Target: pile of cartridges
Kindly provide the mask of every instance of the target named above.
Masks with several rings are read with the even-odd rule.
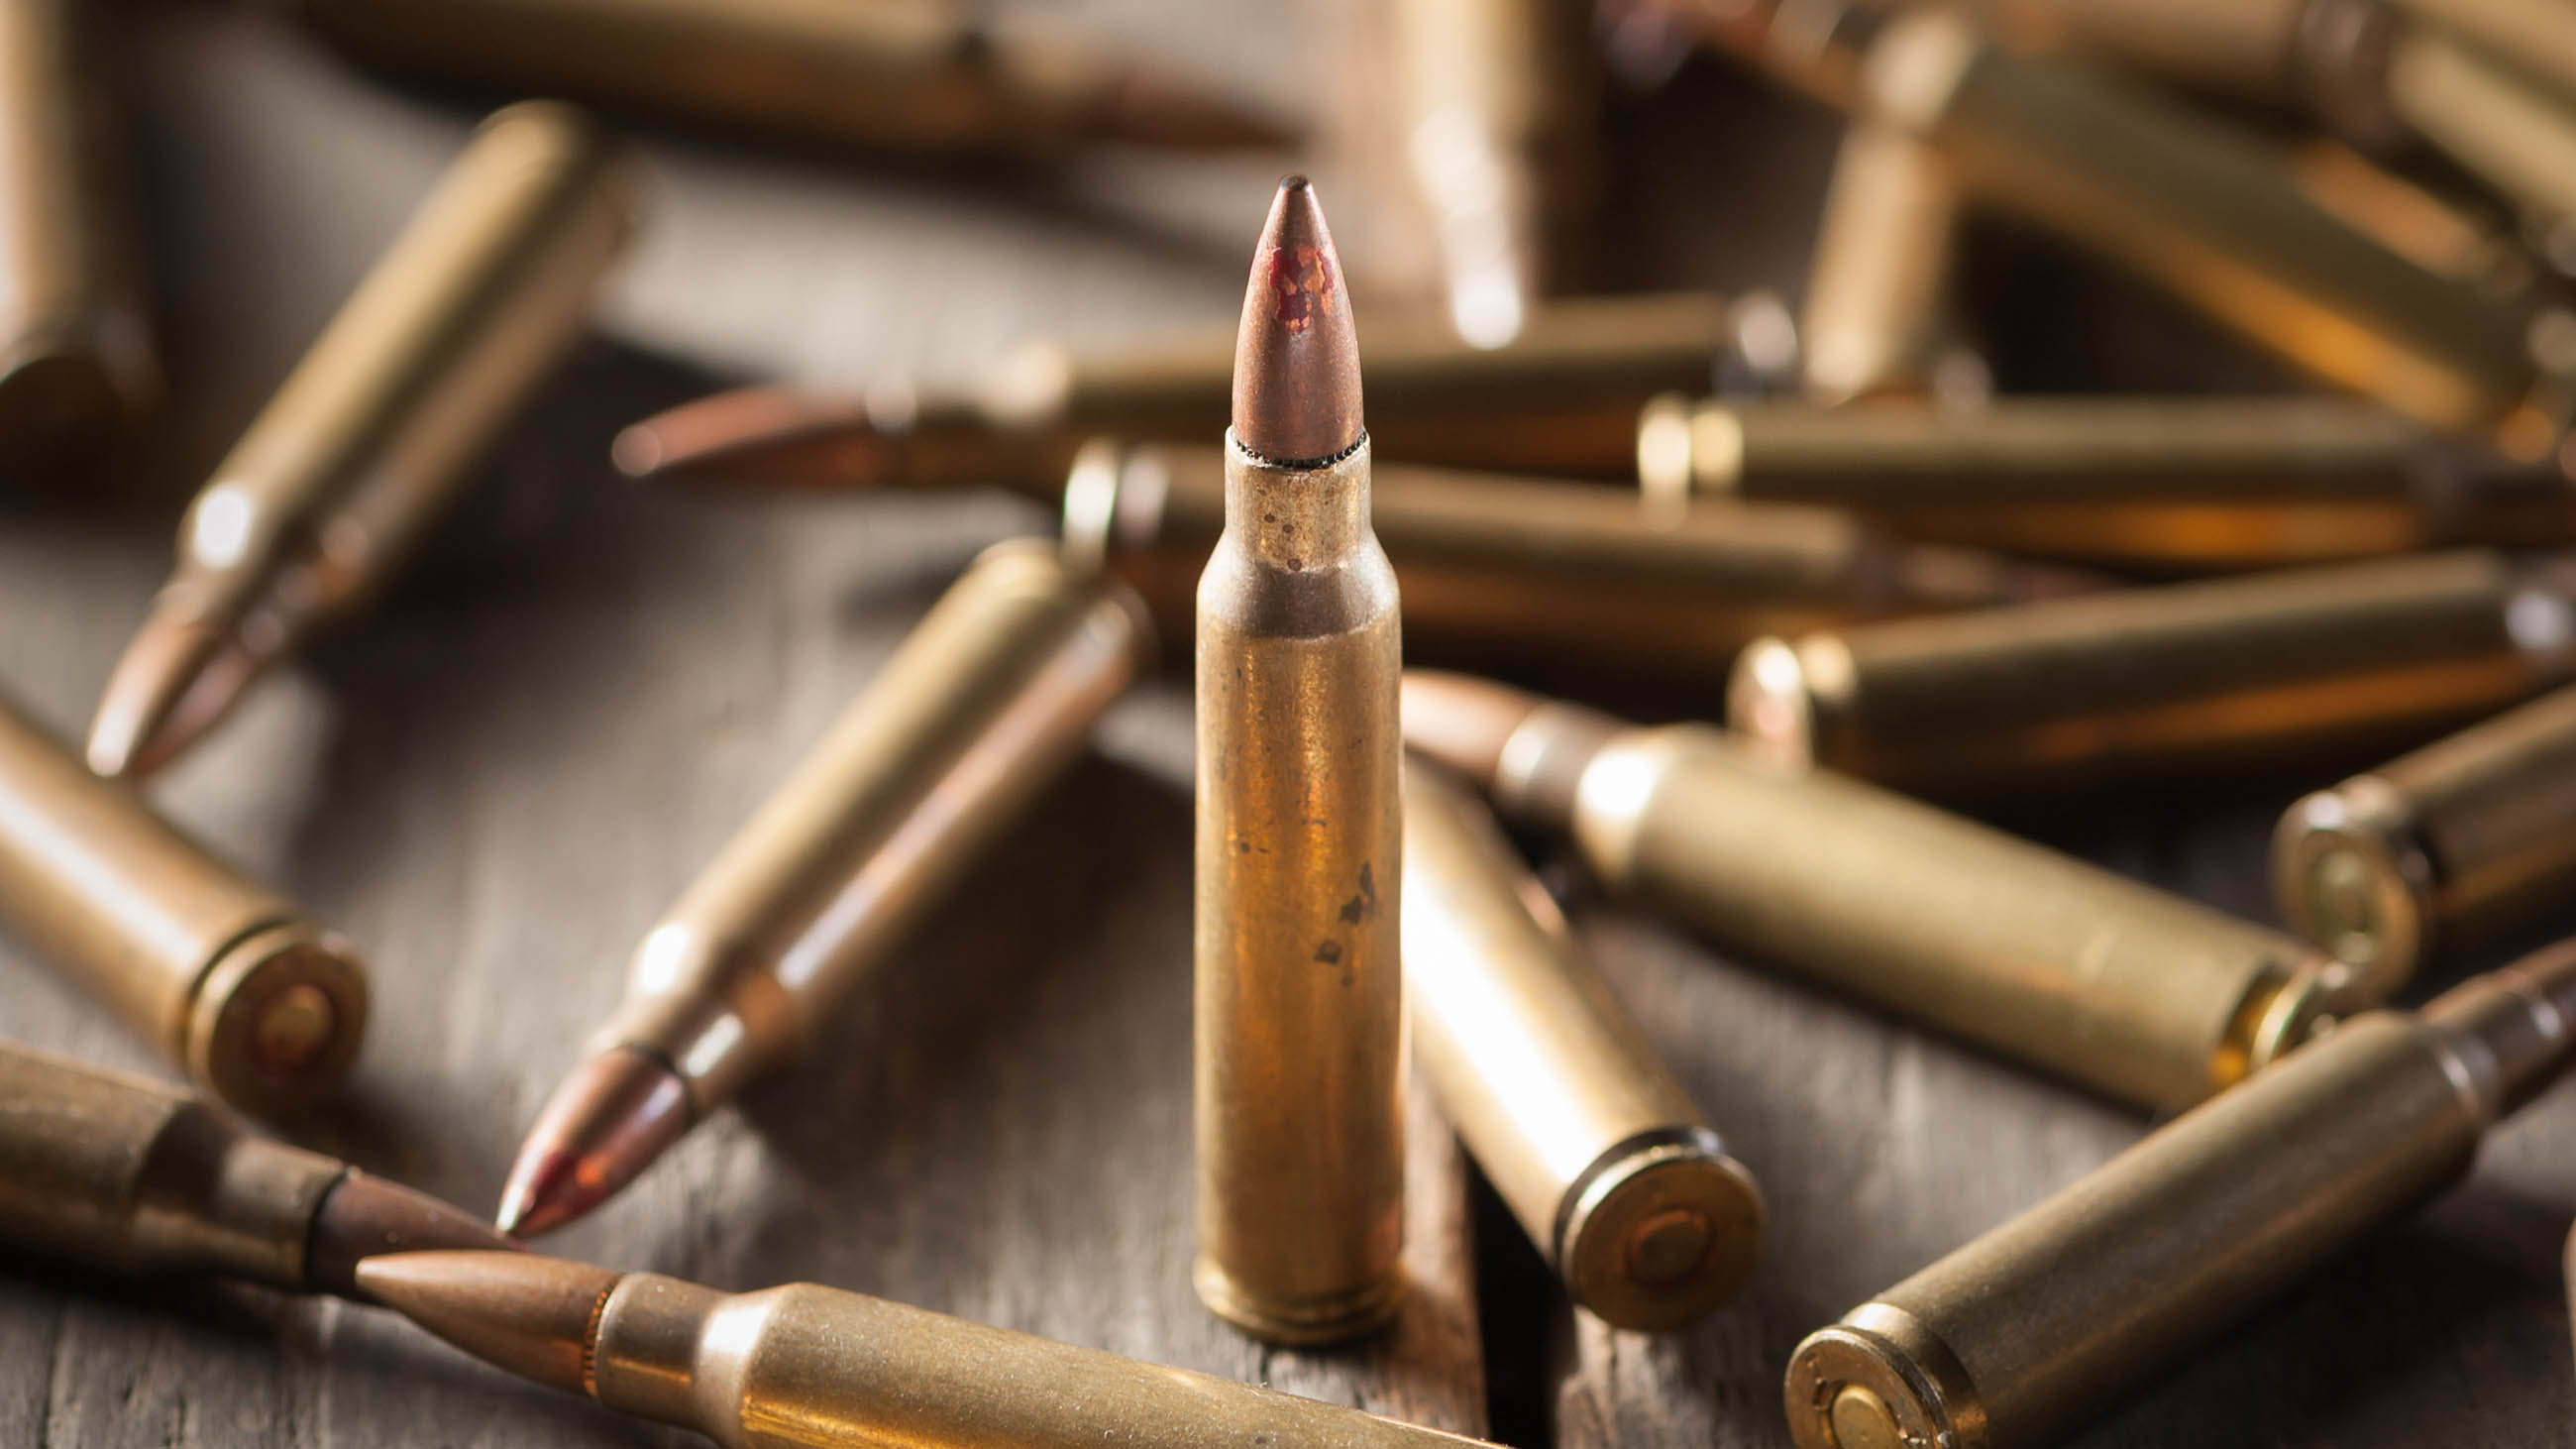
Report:
[[[185,506],[166,584],[106,598],[123,632],[82,750],[0,703],[0,1248],[36,1276],[221,1277],[383,1308],[514,1375],[731,1445],[1406,1446],[1513,1440],[1856,1449],[2026,1449],[2110,1423],[2117,1443],[2175,1442],[2130,1407],[2470,1176],[2482,1142],[2576,1062],[2576,787],[2576,0],[1603,0],[1310,0],[1311,124],[1103,41],[902,0],[300,0],[227,23],[423,106],[493,109]],[[356,945],[168,821],[162,793],[332,634],[362,650],[382,594],[594,322],[622,255],[653,232],[652,162],[676,125],[687,146],[900,160],[907,186],[1054,187],[1104,152],[1172,165],[1253,244],[1237,325],[1169,341],[1029,343],[975,379],[744,385],[615,419],[621,507],[881,509],[999,492],[1045,529],[982,546],[840,711],[636,944],[625,994],[587,1041],[563,1040],[502,1161],[441,1097],[474,1069],[403,1078],[400,1116],[332,1109],[370,1079],[364,1039],[446,1029],[378,1006]],[[838,1229],[735,1222],[707,1141],[755,1110],[841,1143],[895,1130],[810,1074],[892,999],[939,976],[939,913],[1010,909],[989,862],[1028,834],[1107,716],[1160,690],[1194,743],[1170,784],[1188,900],[1107,880],[1082,909],[1154,917],[1184,1108],[930,1136],[913,1169],[973,1158],[1000,1193],[1044,1198],[1097,1134],[1160,1142],[1144,1209],[1009,1255],[1022,1290],[958,1317],[840,1286],[694,1282],[688,1244],[761,1234],[792,1263]],[[1714,1078],[1593,949],[1601,917],[1703,943],[1805,1003],[2127,1117],[2132,1138],[1842,1312],[1777,1322],[1802,1272],[1926,1210],[1921,1180],[1867,1193],[1841,1246],[1803,1230],[1816,1193],[1763,1191],[1834,1145],[1747,1072]],[[143,247],[95,65],[171,15],[156,7],[0,0],[0,492],[109,497],[188,368],[161,377]],[[1838,126],[1799,305],[1603,273],[1622,132],[1693,84],[1747,115]],[[2112,821],[2216,801],[2271,822],[2268,925],[2058,848],[2069,801]],[[2568,1339],[2478,1362],[2479,1428],[2300,1426],[2297,1442],[2564,1443]],[[190,1082],[168,1086],[21,1040],[19,962],[49,964]],[[597,1432],[474,1368],[473,1422],[343,1420],[384,1447]],[[672,1181],[669,1274],[523,1248]],[[48,1391],[0,1361],[0,1442],[140,1443],[146,1430]],[[1426,1169],[1454,1136],[1482,1178],[1483,1230],[1527,1241],[1424,1257]],[[1084,1294],[1144,1300],[1153,1331],[1079,1345],[1022,1309]],[[1550,1315],[1594,1407],[1514,1384],[1562,1365],[1481,1359],[1476,1342],[1537,1342]],[[488,1020],[593,979],[533,961],[507,1001],[407,988],[401,999]],[[2357,1295],[2392,1381],[2453,1328]],[[655,830],[660,777],[625,779],[630,816],[564,821],[563,850]],[[1064,1262],[1145,1237],[1183,1302]],[[2042,318],[1997,302],[1997,259],[2092,291]],[[0,676],[43,658],[61,609],[11,616],[0,577]],[[441,1193],[501,1186],[495,1223],[359,1164],[439,1163]],[[2081,378],[2014,344],[2015,329],[2106,332]],[[169,1443],[285,1443],[287,1424],[188,1424]],[[2290,1442],[2209,1402],[2189,1442]],[[388,1334],[374,1371],[428,1378],[443,1348]],[[1885,1156],[1943,1106],[1879,1101]],[[1233,1375],[1162,1364],[1181,1338],[1235,1352]],[[0,1343],[36,1343],[33,1300],[0,1295]],[[2020,1148],[1947,1139],[1954,1177]],[[2576,1196],[2521,1204],[2558,1241]],[[694,742],[631,740],[679,778]],[[2121,371],[2125,340],[2183,359]],[[402,826],[366,865],[402,874]]]

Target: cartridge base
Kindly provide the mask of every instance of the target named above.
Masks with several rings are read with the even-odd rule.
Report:
[[[1401,1270],[1353,1292],[1328,1298],[1284,1301],[1259,1299],[1216,1263],[1202,1255],[1193,1271],[1194,1286],[1203,1304],[1215,1315],[1254,1337],[1273,1343],[1294,1346],[1327,1344],[1359,1337],[1389,1322],[1404,1297],[1407,1284]]]
[[[1896,1449],[1900,1446],[1939,1445],[1944,1449],[1985,1449],[1990,1442],[1982,1402],[1955,1354],[1910,1314],[1885,1304],[1872,1302],[1850,1312],[1841,1322],[1811,1333],[1793,1354],[1783,1389],[1792,1435],[1799,1449]]]
[[[1618,1328],[1667,1332],[1693,1323],[1738,1291],[1754,1266],[1765,1220],[1762,1199],[1751,1177],[1705,1128],[1639,1137],[1613,1147],[1579,1182],[1562,1209],[1555,1250],[1561,1275],[1574,1302]]]
[[[2419,842],[2402,794],[2375,776],[2363,775],[2300,799],[2285,815],[2275,835],[2272,864],[2276,895],[2290,927],[2353,967],[2354,973],[2377,984],[2383,996],[2405,982],[2436,948],[2429,904],[2438,883],[2428,854]]]
[[[257,1115],[288,1113],[310,1105],[335,1087],[354,1059],[363,1035],[368,1009],[368,985],[349,944],[310,924],[291,923],[257,929],[219,954],[197,982],[179,1049],[189,1073],[236,1109]]]

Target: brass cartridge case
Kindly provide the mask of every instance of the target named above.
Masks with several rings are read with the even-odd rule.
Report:
[[[993,485],[1051,499],[1079,446],[1103,433],[1140,441],[1203,442],[1227,421],[1233,335],[1212,332],[1122,352],[1079,352],[1052,340],[1023,345],[961,397],[892,384],[853,401],[816,400],[763,388],[719,394],[628,431],[618,442],[620,465],[635,474],[671,469],[714,476],[832,488]],[[1636,410],[1662,391],[1708,389],[1736,330],[1727,300],[1710,293],[1558,299],[1536,305],[1507,346],[1480,350],[1460,341],[1445,317],[1372,313],[1362,348],[1373,446],[1383,458],[1617,479],[1632,469]]]
[[[2307,199],[2259,143],[2110,76],[2047,57],[2017,54],[1981,39],[1963,15],[1929,9],[1896,16],[1870,45],[1860,81],[1859,110],[1905,128],[1942,154],[1961,187],[1976,202],[2020,215],[2112,258],[2307,371],[2368,395],[2438,428],[2495,435],[2521,458],[2545,453],[2563,422],[2563,381],[2542,378],[2527,342],[2524,310],[2416,265]]]
[[[1668,510],[1642,506],[1634,494],[1587,484],[1501,477],[1403,465],[1381,465],[1373,489],[1373,526],[1403,585],[1409,636],[1420,650],[1498,662],[1541,659],[1688,679],[1720,679],[1742,646],[1777,621],[1865,618],[2083,591],[2096,581],[2073,571],[2011,562],[1978,551],[1901,543],[1832,510],[1701,501]],[[1180,634],[1193,584],[1227,517],[1221,459],[1214,450],[1162,444],[1126,448],[1104,443],[1082,453],[1065,486],[1067,547],[1102,554]]]
[[[1582,952],[1554,904],[1496,830],[1490,812],[1438,766],[1415,756],[1407,764],[1403,930],[1406,992],[1415,1052],[1462,1139],[1575,1302],[1618,1327],[1653,1331],[1686,1328],[1734,1294],[1753,1268],[1765,1218],[1759,1190],[1640,1035]]]
[[[1017,1446],[1021,1449],[1194,1449],[1214,1445],[1371,1449],[1458,1449],[1481,1441],[1205,1374],[1145,1362],[809,1283],[735,1294],[652,1273],[622,1273],[522,1254],[414,1253],[368,1261],[361,1283],[421,1326],[507,1370],[647,1419],[696,1431],[734,1449],[844,1449],[848,1446]]]
[[[1860,117],[1847,124],[1825,199],[1799,326],[1803,350],[1803,393],[1814,402],[1833,405],[1864,398],[1926,392],[1942,327],[1960,201],[1939,154],[1899,128]]]
[[[296,0],[307,23],[358,60],[397,75],[518,95],[546,95],[634,108],[801,143],[920,155],[1044,159],[1097,140],[1216,150],[1277,147],[1291,138],[1268,122],[1070,45],[998,35],[975,21],[973,8],[931,0],[329,0]]]
[[[1155,657],[1150,625],[1124,585],[1067,565],[1051,543],[1014,539],[987,549],[919,624],[817,746],[645,936],[634,957],[629,996],[590,1044],[594,1054],[632,1047],[675,1070],[685,1085],[691,1121],[703,1118],[755,1076],[803,1055],[836,1009],[892,958],[907,932],[1080,751],[1099,715]]]
[[[2348,1021],[2280,1066],[2174,1120],[2067,1188],[1810,1335],[1791,1358],[1784,1391],[1792,1431],[1800,1449],[1875,1449],[1906,1444],[2011,1449],[2054,1442],[2355,1244],[2467,1174],[2484,1132],[2562,1074],[2576,1048],[2576,950],[2564,945],[2462,985],[2414,1014],[2372,1012]]]
[[[110,174],[108,101],[88,63],[76,0],[8,0],[0,5],[0,457],[11,471],[77,461],[97,448],[119,424],[140,414],[158,400],[160,380],[140,291],[140,263]]]
[[[2384,69],[2394,13],[2379,0],[1985,0],[1978,10],[2016,43],[2089,56],[2198,89],[2281,106],[2311,109],[2348,134],[2377,140],[2388,132]]]
[[[1760,641],[1744,650],[1728,690],[1728,721],[1783,765],[1817,764],[1917,793],[1947,797],[1999,794],[2387,752],[2512,703],[2567,676],[2576,665],[2576,584],[2565,561],[2520,564],[2492,552],[2463,550],[2147,588]]]
[[[1659,509],[1694,496],[1849,508],[1905,537],[2134,567],[2198,570],[2268,567],[2468,543],[2576,543],[2576,499],[2553,471],[2464,456],[2400,416],[2364,401],[2321,398],[2071,397],[2003,397],[1969,408],[1893,401],[1836,411],[1783,401],[1658,398],[1640,415],[1639,483]]]
[[[99,778],[26,719],[0,704],[0,915],[40,954],[218,1097],[246,1113],[285,1113],[306,1106],[335,1087],[358,1051],[367,1017],[368,995],[364,970],[346,942],[308,920],[294,905],[246,881],[162,821],[125,787]]]
[[[584,328],[597,285],[629,236],[639,180],[627,155],[580,113],[553,103],[521,103],[493,114],[196,497],[181,524],[176,569],[112,682],[99,724],[118,727],[116,741],[93,736],[92,761],[116,772],[148,770],[210,726],[257,675],[363,600],[457,488],[470,461]]]
[[[2576,217],[2576,169],[2567,159],[2576,153],[2576,81],[2557,91],[2435,26],[2417,24],[2398,35],[2389,62],[2388,82],[2393,105],[2414,131],[2511,198],[2526,215],[2543,226]],[[2554,4],[2533,8],[2567,10],[2567,25],[2576,26],[2576,9]]]
[[[2400,981],[2426,964],[2503,942],[2564,910],[2576,881],[2576,846],[2565,823],[2576,816],[2576,689],[2566,687],[2294,803],[2280,821],[2273,854],[2274,888],[2288,923],[2357,968]]]
[[[1503,812],[1569,830],[1584,860],[1610,889],[1677,916],[1725,943],[2069,1081],[2155,1111],[2182,1107],[2230,1086],[2298,1045],[2315,1026],[2356,1002],[2347,970],[2301,942],[1934,808],[1825,771],[1782,773],[1724,732],[1691,724],[1639,730],[1582,708],[1518,697],[1523,714],[1474,762]],[[1425,687],[1408,682],[1408,723],[1415,748],[1442,754],[1430,713],[1409,703],[1418,688],[1457,688],[1429,675]]]
[[[2451,32],[2488,54],[2509,61],[2540,86],[2567,101],[2576,102],[2576,7],[2567,0],[2392,0],[2398,10],[2414,23],[2412,30],[2440,29]]]
[[[1370,457],[1365,434],[1346,456],[1310,465],[1267,464],[1229,434],[1224,457],[1224,529],[1207,558],[1196,606],[1195,1082],[1200,1296],[1214,1312],[1257,1336],[1288,1343],[1346,1338],[1385,1320],[1401,1293],[1404,1028],[1399,931],[1403,841],[1398,693],[1401,652],[1397,580],[1370,527]]]

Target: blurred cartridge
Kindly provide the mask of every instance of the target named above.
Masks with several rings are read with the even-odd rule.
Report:
[[[2392,102],[2415,131],[2514,201],[2539,232],[2576,218],[2576,85],[2555,91],[2437,26],[2409,26],[2395,41],[2387,66]],[[2576,10],[2554,2],[2532,8],[2565,12],[2561,23],[2576,30]]]
[[[0,0],[0,246],[0,470],[14,476],[86,462],[115,429],[158,401],[160,381],[140,292],[140,261],[113,178],[110,101],[89,61],[82,7],[73,0]]]
[[[1408,745],[1484,784],[1504,814],[1570,832],[1583,860],[1612,889],[1775,963],[2049,1073],[2148,1109],[2171,1110],[2225,1089],[2294,1047],[2357,999],[2350,974],[2307,944],[1829,771],[1781,772],[1721,731],[1692,724],[1646,729],[1471,678],[1409,672],[1404,705]]]
[[[0,915],[42,956],[225,1102],[248,1113],[285,1113],[306,1106],[336,1086],[357,1053],[367,1016],[367,978],[347,943],[313,923],[291,904],[245,881],[159,819],[121,784],[102,780],[23,717],[0,703]]]
[[[1694,1323],[1738,1290],[1755,1262],[1764,1217],[1759,1191],[1624,1014],[1547,895],[1502,838],[1489,812],[1440,767],[1416,757],[1405,777],[1404,962],[1413,1049],[1467,1147],[1576,1303],[1622,1329],[1672,1330]]]
[[[356,59],[398,75],[516,95],[554,95],[634,108],[800,143],[917,155],[1045,159],[1097,141],[1198,151],[1278,147],[1289,138],[1273,124],[1212,96],[1058,40],[1025,39],[987,29],[944,0],[367,0],[297,0],[308,23]]]
[[[1149,627],[1125,587],[1066,564],[1052,543],[1022,539],[994,545],[966,571],[791,776],[645,935],[634,956],[630,992],[530,1129],[505,1189],[501,1225],[524,1236],[550,1231],[590,1211],[753,1080],[808,1052],[834,1011],[895,958],[907,931],[1080,749],[1097,717],[1153,656]]]
[[[2294,803],[2281,820],[2274,847],[2273,886],[2291,927],[2360,969],[2397,981],[2433,963],[2455,963],[2469,952],[2511,944],[2535,927],[2566,916],[2576,893],[2576,718],[2576,688],[2564,688]]]
[[[1793,766],[1814,763],[1926,796],[1964,797],[2163,779],[2255,766],[2312,768],[2393,751],[2520,700],[2576,671],[2576,565],[2563,558],[2521,563],[2490,551],[2463,550],[2168,585],[1757,641],[1742,653],[1729,686],[1727,720],[1771,760]]]
[[[2467,982],[2414,1013],[2371,1012],[2347,1021],[2282,1064],[2171,1122],[2065,1189],[1808,1336],[1791,1358],[1783,1392],[1799,1449],[1882,1449],[1918,1445],[2022,1449],[2056,1442],[2372,1234],[2467,1175],[2485,1133],[2561,1076],[2576,1053],[2576,943]]]
[[[1403,465],[1379,465],[1373,499],[1374,527],[1403,584],[1409,644],[1452,658],[1596,666],[1649,676],[1717,681],[1746,642],[1785,619],[1852,619],[2062,595],[2095,586],[2091,576],[1963,549],[1901,543],[1835,510],[1699,501],[1669,512],[1649,509],[1633,493],[1586,484],[1501,477]],[[1082,453],[1064,488],[1066,546],[1101,553],[1181,638],[1197,575],[1224,523],[1221,457],[1211,448],[1100,443]]]
[[[2093,563],[2160,570],[2222,570],[2325,561],[2467,543],[2576,544],[2576,498],[2553,470],[2510,463],[2477,446],[2451,443],[2372,403],[2330,397],[2002,397],[1971,407],[1888,400],[1864,409],[1832,410],[1788,401],[1658,398],[1640,415],[1638,480],[1658,509],[1696,496],[1848,508],[1906,537]]]
[[[2013,42],[2095,58],[2193,88],[2280,107],[2310,110],[2347,135],[2373,141],[2389,139],[2384,66],[2396,15],[2383,0],[1980,0],[1976,10]]]
[[[177,566],[111,676],[88,742],[90,763],[103,774],[148,774],[184,750],[222,718],[262,673],[362,600],[455,491],[478,451],[585,327],[597,285],[630,233],[638,181],[625,154],[579,113],[552,103],[525,103],[493,114],[196,497],[181,525]]]
[[[0,1246],[125,1277],[221,1274],[286,1290],[359,1296],[353,1274],[361,1256],[431,1248],[498,1250],[510,1246],[493,1228],[456,1208],[314,1152],[251,1136],[220,1111],[184,1091],[0,1040]]]
[[[1957,194],[1937,153],[1899,127],[1859,117],[1846,125],[1824,204],[1799,326],[1803,355],[1803,394],[1826,405],[1891,395],[1915,395],[1930,391],[1942,328],[1958,209]]]
[[[640,422],[617,438],[615,460],[628,474],[726,483],[843,488],[999,485],[1051,500],[1080,444],[1104,432],[1139,441],[1202,442],[1225,426],[1234,339],[1229,330],[1121,352],[1079,352],[1054,341],[1026,345],[964,393],[939,394],[893,379],[856,398],[815,396],[764,386],[717,394]],[[1726,298],[1677,293],[1554,301],[1534,309],[1508,346],[1484,350],[1462,343],[1445,318],[1371,314],[1361,358],[1369,380],[1372,446],[1377,457],[1608,478],[1625,477],[1632,468],[1636,411],[1660,392],[1707,389],[1739,326]]]

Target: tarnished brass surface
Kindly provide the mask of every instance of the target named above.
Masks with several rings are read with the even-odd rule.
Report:
[[[2520,564],[2490,552],[2465,550],[2139,589],[1760,641],[1745,649],[1729,688],[1728,721],[1782,764],[1816,763],[1913,792],[1948,796],[1989,795],[2389,751],[2509,704],[2576,670],[2576,606],[2565,561]]]
[[[1866,397],[1918,394],[1927,389],[1943,322],[1959,196],[1938,153],[1900,128],[1861,117],[1847,124],[1826,195],[1799,325],[1805,395],[1828,406]]]
[[[1372,513],[1375,532],[1403,583],[1408,636],[1420,650],[1502,664],[1537,658],[1709,681],[1721,679],[1744,644],[1768,630],[1981,604],[2077,592],[2095,583],[2087,576],[1959,548],[1903,544],[1834,510],[1694,499],[1672,508],[1641,504],[1636,495],[1598,486],[1400,465],[1377,465]],[[1176,636],[1184,631],[1195,581],[1225,520],[1223,460],[1215,450],[1168,444],[1120,449],[1106,442],[1082,453],[1065,486],[1067,547],[1104,553],[1109,567],[1128,578]]]
[[[2526,342],[2521,310],[2410,262],[2306,199],[2259,143],[2111,76],[2051,58],[2013,53],[1982,39],[1961,14],[1927,9],[1899,15],[1876,37],[1863,68],[1861,110],[1905,127],[1941,153],[1970,197],[2047,226],[2156,281],[2219,320],[2309,371],[2371,396],[2435,426],[2467,433],[2493,432],[2523,456],[2538,456],[2554,437],[2564,405],[2555,384],[2544,386]]]
[[[1451,1122],[1532,1242],[1558,1272],[1574,1302],[1621,1328],[1670,1331],[1697,1321],[1739,1289],[1755,1263],[1765,1215],[1759,1190],[1643,1039],[1574,940],[1560,912],[1497,831],[1489,812],[1438,765],[1409,759],[1405,777],[1404,980],[1415,1050]]]
[[[1228,436],[1223,533],[1208,557],[1196,605],[1197,752],[1194,928],[1199,1294],[1215,1312],[1256,1335],[1288,1343],[1350,1337],[1387,1317],[1400,1292],[1404,1032],[1398,921],[1403,860],[1397,580],[1370,528],[1370,459],[1365,436],[1349,455],[1309,469],[1264,464]]]
[[[2292,927],[2355,966],[2395,981],[2565,913],[2576,889],[2576,758],[2576,689],[2562,689],[2294,803],[2280,822],[2273,857],[2274,890]]]
[[[1967,407],[1887,400],[1865,409],[1826,409],[1792,401],[1666,398],[1650,403],[1640,418],[1639,482],[1658,505],[1693,495],[1851,508],[1907,537],[2062,558],[2164,568],[2265,567],[2469,543],[2553,544],[2576,541],[2576,500],[2556,472],[2462,455],[2389,410],[2355,399],[2218,397],[2006,397]]]
[[[100,725],[122,712],[142,720],[110,769],[148,768],[218,717],[255,675],[298,646],[313,628],[346,612],[382,578],[463,477],[465,466],[583,328],[599,281],[629,236],[639,181],[630,160],[583,115],[559,104],[529,102],[494,113],[216,471],[181,523],[177,567],[110,689]],[[183,698],[161,697],[189,679]]]
[[[830,1012],[888,960],[908,929],[1080,750],[1099,714],[1154,657],[1150,627],[1124,585],[1069,567],[1051,543],[1015,539],[987,550],[922,621],[816,747],[644,938],[635,955],[629,996],[590,1049],[637,1048],[679,1070],[695,1117],[712,1110],[757,1074],[804,1053]]]
[[[0,916],[38,952],[216,1095],[247,1113],[283,1113],[305,1106],[335,1087],[356,1055],[366,1023],[368,985],[349,944],[306,919],[295,906],[241,878],[158,818],[124,786],[102,780],[30,722],[0,703]]]
[[[1267,122],[1066,44],[1017,41],[976,24],[973,9],[935,0],[295,0],[311,25],[364,62],[401,74],[525,95],[550,95],[632,106],[809,143],[913,153],[1045,157],[1100,139],[1203,150],[1276,146],[1289,139]]]
[[[2317,1022],[2354,1004],[2348,973],[2303,943],[1942,811],[1824,771],[1780,772],[1723,732],[1691,724],[1640,731],[1572,705],[1542,704],[1513,726],[1492,758],[1493,795],[1505,812],[1569,828],[1585,860],[1609,887],[1780,965],[2110,1096],[2159,1111],[2189,1104],[2229,1086],[2299,1044]]]
[[[250,1136],[203,1102],[176,1088],[0,1041],[0,1240],[20,1249],[129,1277],[221,1273],[299,1292],[307,1287],[308,1230],[324,1196],[347,1170],[344,1163],[298,1148]]]
[[[87,61],[82,8],[75,0],[8,0],[0,5],[0,467],[12,474],[68,463],[93,452],[111,431],[157,402],[161,384],[140,292],[140,263],[112,174],[110,100]]]
[[[2182,1116],[2045,1202],[1968,1244],[1807,1338],[1791,1360],[1784,1391],[1792,1430],[1800,1449],[1859,1449],[1898,1444],[2012,1449],[2054,1442],[2351,1246],[2467,1173],[2484,1132],[2562,1074],[2576,1046],[2576,947],[2564,945],[2458,987],[2417,1014],[2371,1013],[2345,1023],[2280,1066]]]

